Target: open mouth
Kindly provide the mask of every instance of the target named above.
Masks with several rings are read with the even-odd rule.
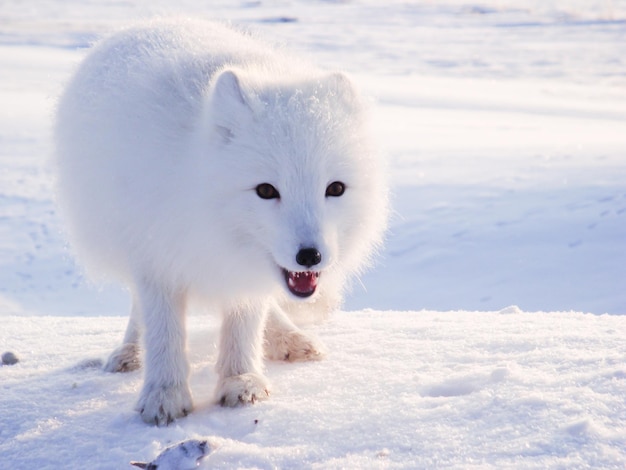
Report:
[[[317,284],[320,273],[311,271],[297,272],[289,271],[283,268],[283,273],[289,290],[294,296],[305,298],[313,295],[317,287]]]

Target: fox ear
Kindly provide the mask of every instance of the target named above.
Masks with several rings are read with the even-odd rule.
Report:
[[[224,98],[241,105],[248,106],[243,94],[239,78],[235,72],[231,70],[225,70],[219,74],[216,80],[213,93],[216,98],[220,99]]]
[[[341,72],[336,72],[327,76],[326,85],[330,93],[340,102],[344,104],[347,108],[352,109],[358,106],[358,95],[352,81],[348,76]]]
[[[241,122],[247,116],[251,115],[252,110],[246,99],[237,73],[231,70],[225,70],[218,75],[215,81],[212,94],[212,111],[215,117],[215,130],[224,143],[230,143],[236,135]]]
[[[354,93],[354,91],[351,79],[345,74],[341,72],[334,72],[329,75],[327,79],[330,86],[339,92],[345,92]]]

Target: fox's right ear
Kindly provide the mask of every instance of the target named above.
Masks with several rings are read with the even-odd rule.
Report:
[[[229,70],[224,70],[216,78],[212,93],[212,111],[215,118],[216,131],[221,137],[225,143],[230,143],[238,133],[239,126],[246,116],[251,115],[252,110],[244,94],[239,77],[235,71]]]
[[[213,92],[215,98],[219,100],[223,98],[240,105],[248,106],[243,94],[239,78],[235,72],[231,70],[225,70],[220,73],[216,80]]]

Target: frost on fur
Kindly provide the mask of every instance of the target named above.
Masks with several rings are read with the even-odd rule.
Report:
[[[370,138],[367,107],[351,80],[344,73],[327,73],[265,45],[260,40],[220,25],[200,21],[160,20],[127,29],[98,44],[78,69],[59,102],[55,131],[59,199],[74,248],[92,275],[120,280],[128,286],[135,300],[123,344],[112,354],[105,367],[112,372],[137,369],[140,340],[145,377],[138,407],[145,421],[163,425],[191,410],[186,353],[185,314],[189,297],[218,306],[225,318],[218,363],[219,383],[228,389],[236,377],[258,376],[260,397],[266,389],[262,365],[263,355],[290,360],[318,359],[323,348],[294,325],[322,319],[340,304],[345,285],[365,268],[382,239],[387,217],[387,193],[384,166]],[[228,403],[248,394],[241,390],[226,393]]]

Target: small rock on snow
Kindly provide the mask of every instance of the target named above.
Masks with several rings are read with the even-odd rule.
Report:
[[[8,351],[4,353],[3,353],[1,357],[2,363],[4,365],[13,365],[19,362],[19,361],[18,357],[12,352]]]

